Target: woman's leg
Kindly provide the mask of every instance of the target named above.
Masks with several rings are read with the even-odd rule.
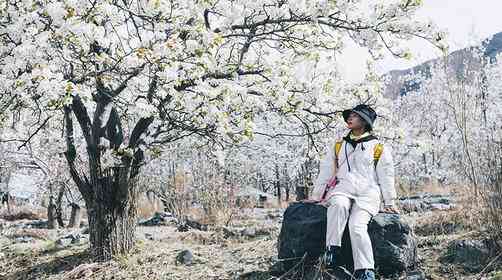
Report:
[[[351,241],[354,264],[354,270],[367,269],[374,269],[374,260],[371,241],[368,232],[368,224],[372,217],[370,213],[365,210],[361,209],[357,204],[354,204],[350,213],[349,224],[349,229]]]
[[[340,247],[344,230],[350,215],[351,202],[350,198],[344,196],[338,195],[334,195],[329,201],[330,205],[327,211],[327,224],[326,241],[326,245],[329,249],[329,246],[336,246]]]

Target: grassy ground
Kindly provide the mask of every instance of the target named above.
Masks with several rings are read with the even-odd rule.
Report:
[[[233,279],[238,275],[253,271],[265,269],[270,260],[268,259],[272,254],[269,249],[273,247],[274,240],[260,240],[234,244],[230,248],[223,244],[204,245],[185,240],[185,242],[175,242],[169,243],[154,241],[147,241],[139,245],[136,251],[131,256],[120,258],[104,263],[93,263],[88,256],[86,246],[74,247],[69,250],[61,250],[20,255],[16,253],[7,255],[2,261],[2,268],[0,274],[5,279]],[[190,249],[194,254],[193,264],[189,266],[176,263],[176,255],[184,249]]]
[[[273,227],[268,223],[259,227],[268,228],[268,233],[264,235],[255,237],[245,237],[225,238],[225,232],[221,230],[206,232],[194,230],[187,232],[177,232],[175,228],[170,226],[148,227],[139,227],[137,231],[138,241],[137,247],[131,255],[122,257],[103,263],[93,263],[88,254],[88,243],[60,248],[52,242],[41,239],[28,243],[14,243],[9,239],[4,237],[0,238],[0,279],[156,279],[239,279],[240,275],[257,271],[268,270],[276,253],[275,245],[278,233],[278,227]],[[184,250],[190,250],[193,254],[193,262],[189,265],[180,264],[176,259],[177,255]]]
[[[170,226],[152,227],[139,227],[137,231],[138,245],[132,254],[103,263],[95,263],[90,259],[87,249],[88,243],[61,248],[51,241],[51,233],[33,233],[35,241],[27,243],[16,243],[12,241],[13,233],[9,236],[0,236],[0,279],[150,279],[271,279],[266,273],[276,257],[276,242],[280,226],[279,220],[263,220],[246,217],[236,217],[236,225],[259,228],[268,228],[268,233],[255,237],[226,237],[226,233],[222,229],[207,232],[192,230],[188,232],[177,232],[175,227]],[[421,270],[426,273],[426,279],[502,279],[502,273],[492,269],[493,272],[473,273],[466,270],[459,264],[450,264],[444,261],[448,244],[453,240],[483,238],[480,232],[479,217],[476,223],[476,208],[465,206],[473,203],[463,203],[454,210],[422,213],[413,213],[402,216],[412,225],[417,236]],[[189,249],[193,254],[193,261],[191,265],[177,263],[176,257],[181,251]]]

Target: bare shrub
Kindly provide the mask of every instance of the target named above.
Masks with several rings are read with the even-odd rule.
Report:
[[[154,214],[154,213],[163,211],[163,208],[161,200],[155,195],[150,195],[150,196],[142,193],[139,197],[138,202],[137,211],[138,219],[146,219],[151,218]]]
[[[485,209],[484,216],[488,230],[499,246],[502,246],[502,145],[499,145],[490,156],[490,160],[485,169],[485,186],[483,194],[484,201],[486,205]]]
[[[233,184],[226,180],[224,172],[213,162],[205,155],[197,155],[193,161],[190,169],[181,167],[174,161],[167,160],[162,162],[162,168],[156,169],[150,169],[150,175],[141,177],[142,191],[146,193],[146,197],[151,201],[158,199],[161,203],[162,210],[172,214],[182,223],[187,220],[196,221],[203,224],[228,224],[234,215],[236,207],[236,201]],[[154,210],[155,206],[140,200],[139,209],[140,215],[145,215]]]
[[[209,181],[210,185],[205,188],[201,188],[196,191],[196,196],[198,201],[202,206],[204,210],[205,216],[204,222],[208,224],[227,225],[230,223],[237,210],[237,206],[236,199],[233,187],[226,184],[217,179]]]

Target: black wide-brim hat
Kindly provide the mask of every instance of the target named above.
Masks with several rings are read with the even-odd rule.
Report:
[[[357,114],[372,128],[377,116],[376,112],[369,106],[364,104],[359,104],[361,105],[358,105],[352,109],[344,110],[342,114],[345,121],[346,123],[351,113],[353,112]]]

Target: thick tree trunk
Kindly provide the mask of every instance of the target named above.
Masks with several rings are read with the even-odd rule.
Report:
[[[88,208],[88,215],[91,250],[92,254],[96,260],[110,260],[113,256],[126,254],[130,252],[135,243],[136,215],[136,209],[129,203],[125,201],[125,207],[121,207],[121,203],[113,202],[108,203],[97,203]]]
[[[114,256],[128,254],[134,246],[135,242],[135,232],[137,220],[137,210],[136,206],[137,202],[136,187],[134,183],[123,179],[123,172],[114,172],[114,176],[110,175],[99,180],[101,184],[94,187],[96,198],[91,200],[86,199],[88,216],[91,249],[91,253],[96,260],[104,261],[109,260]]]
[[[137,192],[136,179],[144,160],[143,150],[137,146],[143,143],[142,137],[147,131],[155,117],[141,118],[136,124],[129,137],[128,151],[133,151],[133,155],[121,152],[120,145],[125,144],[118,111],[113,107],[109,110],[112,102],[112,98],[120,93],[124,87],[112,91],[103,84],[100,79],[97,79],[94,116],[92,121],[83,102],[78,95],[74,97],[71,106],[65,106],[65,125],[67,150],[65,154],[72,177],[85,201],[88,215],[90,239],[90,251],[95,259],[105,261],[115,256],[129,253],[134,246],[137,210]],[[77,154],[74,138],[72,113],[76,118],[85,139],[89,163],[88,173],[78,170],[75,162]],[[110,148],[120,156],[121,163],[112,167],[103,167],[101,157],[105,149],[101,143],[103,137],[110,142]],[[104,122],[108,115],[108,121]]]
[[[70,220],[68,226],[70,228],[78,228],[80,227],[82,214],[81,213],[81,207],[77,204],[73,203],[69,206],[71,206],[71,213]]]

